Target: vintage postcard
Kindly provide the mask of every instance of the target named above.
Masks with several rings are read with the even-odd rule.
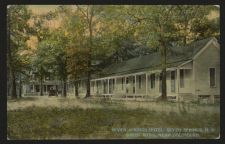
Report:
[[[87,139],[220,139],[220,5],[214,5],[7,5],[7,12],[7,137],[11,140],[41,140],[64,139],[68,140]]]

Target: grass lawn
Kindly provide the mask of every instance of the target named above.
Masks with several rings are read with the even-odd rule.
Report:
[[[101,108],[91,108],[69,107],[65,108],[55,107],[46,107],[30,106],[24,109],[9,110],[7,114],[8,118],[8,125],[7,134],[10,139],[84,139],[89,138],[93,139],[100,138],[104,139],[107,138],[214,138],[218,137],[220,129],[220,113],[198,113],[194,114],[189,113],[161,112],[154,111],[143,109],[144,108],[129,109],[122,106],[117,108],[112,108],[106,104]],[[175,129],[157,129],[158,128],[177,128]],[[179,136],[174,136],[179,134]]]

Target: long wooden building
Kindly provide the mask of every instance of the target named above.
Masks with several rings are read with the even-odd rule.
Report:
[[[167,57],[167,94],[169,99],[177,101],[196,101],[200,99],[205,99],[213,102],[220,98],[220,46],[215,38],[209,38],[197,41],[182,47],[172,47]],[[161,95],[161,88],[162,82],[160,58],[160,52],[155,52],[155,53],[127,60],[120,63],[112,64],[103,69],[105,76],[97,77],[92,77],[91,82],[91,95],[98,97],[122,98],[147,99],[158,99]],[[79,87],[79,95],[86,95],[86,80],[81,80]],[[73,86],[70,92],[74,93]]]

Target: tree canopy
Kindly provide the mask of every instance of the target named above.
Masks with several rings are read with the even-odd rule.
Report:
[[[22,53],[23,51],[28,49],[27,44],[26,46],[26,41],[29,37],[30,28],[27,22],[30,18],[32,12],[28,10],[26,6],[22,5],[17,6],[15,5],[10,5],[7,9],[7,26],[8,24],[7,31],[7,44],[8,42],[7,51],[7,68],[9,73],[8,77],[9,81],[8,80],[8,85],[10,88],[10,92],[9,92],[12,97],[13,98],[17,98],[16,87],[16,80],[18,73],[21,74],[21,73],[26,74],[26,71],[29,67],[29,56]]]
[[[8,45],[8,69],[10,72],[10,82],[14,90],[11,95],[16,95],[15,90],[15,72],[23,72],[27,71],[27,67],[33,67],[38,71],[41,83],[45,74],[51,69],[53,75],[64,82],[64,95],[66,95],[66,83],[69,79],[75,82],[84,77],[87,77],[87,97],[90,97],[90,83],[91,75],[99,70],[97,66],[100,61],[102,68],[110,63],[120,62],[135,57],[148,54],[156,51],[160,51],[162,57],[161,61],[163,74],[166,70],[166,57],[169,47],[176,45],[184,45],[196,40],[212,36],[219,38],[220,33],[219,18],[210,16],[212,11],[219,13],[218,9],[212,6],[194,5],[110,5],[60,5],[56,10],[43,14],[37,15],[31,12],[26,6],[20,5],[13,5],[8,8]],[[36,48],[32,49],[27,46],[27,41],[33,37],[37,38],[37,44]],[[58,26],[47,25],[51,22]],[[25,53],[24,50],[33,51]],[[165,77],[163,77],[163,83],[165,84]],[[163,91],[167,86],[163,85]],[[164,94],[166,98],[166,92]]]

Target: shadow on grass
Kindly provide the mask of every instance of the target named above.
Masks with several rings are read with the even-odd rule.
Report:
[[[39,99],[36,97],[20,97],[22,98],[12,99],[11,98],[7,99],[8,102],[12,102],[25,101],[33,101]]]
[[[114,128],[164,128],[203,128],[207,127],[216,129],[216,131],[209,133],[200,133],[200,138],[214,138],[218,135],[219,131],[220,124],[219,117],[219,113],[211,114],[200,113],[192,114],[180,114],[172,112],[167,113],[152,111],[140,108],[134,109],[133,110],[124,108],[119,109],[99,108],[90,108],[84,109],[76,107],[70,109],[56,108],[50,108],[30,107],[23,110],[19,110],[9,111],[7,114],[7,121],[8,125],[7,134],[10,139],[55,139],[64,137],[65,138],[67,137],[75,139],[94,138],[126,138],[127,131],[125,132],[116,132],[111,130]]]

